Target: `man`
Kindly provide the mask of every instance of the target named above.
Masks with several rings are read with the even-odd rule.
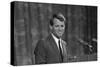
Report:
[[[41,40],[38,42],[34,52],[35,54],[35,63],[37,64],[41,64],[56,63],[67,62],[67,56],[66,43],[63,39],[62,41],[62,36],[65,30],[65,20],[64,16],[60,13],[58,15],[54,14],[56,15],[53,15],[53,17],[50,22],[50,26],[49,24],[50,28],[50,33],[48,37],[42,40]]]

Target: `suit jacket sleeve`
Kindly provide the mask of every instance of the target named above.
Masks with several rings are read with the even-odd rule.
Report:
[[[34,52],[35,54],[35,64],[45,64],[46,62],[46,53],[43,40],[40,40],[37,44]]]

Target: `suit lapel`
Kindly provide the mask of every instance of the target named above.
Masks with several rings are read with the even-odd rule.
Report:
[[[67,55],[66,44],[62,43],[63,54],[64,56]]]
[[[50,35],[50,44],[52,47],[52,49],[53,47],[55,51],[59,54],[59,50],[55,41],[51,34]]]
[[[66,44],[62,42],[63,54],[63,62],[68,62],[68,49],[67,44]]]

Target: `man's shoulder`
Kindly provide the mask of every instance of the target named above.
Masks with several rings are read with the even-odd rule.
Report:
[[[42,42],[45,43],[49,41],[50,41],[51,37],[49,34],[48,36],[43,38],[39,40],[38,41],[38,42]]]

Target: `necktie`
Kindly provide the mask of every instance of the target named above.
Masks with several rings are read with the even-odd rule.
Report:
[[[59,42],[58,40],[59,48],[61,60],[63,63],[63,57],[62,50],[60,44],[60,39]]]

